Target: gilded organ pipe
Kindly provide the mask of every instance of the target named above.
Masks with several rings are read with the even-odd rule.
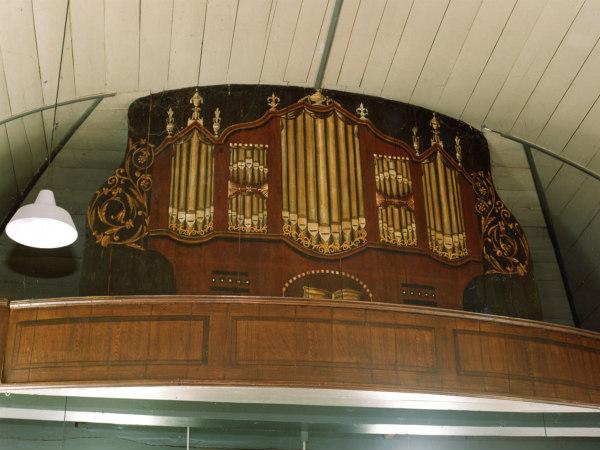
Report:
[[[187,237],[200,236],[205,234],[213,229],[213,181],[214,163],[213,146],[202,141],[198,131],[194,129],[191,133],[174,143],[174,153],[171,159],[171,176],[169,200],[169,228],[178,234]]]
[[[410,174],[409,159],[405,157],[382,155],[375,154],[374,159],[376,192],[377,200],[380,241],[389,244],[400,247],[413,246],[417,244],[414,216],[414,202],[412,190],[412,180]]]
[[[230,147],[228,197],[228,230],[246,233],[267,233],[267,226],[268,171],[266,154],[269,146],[260,144],[232,143]]]
[[[282,119],[281,133],[282,161],[283,226],[283,234],[306,247],[323,254],[339,253],[366,244],[366,222],[364,212],[362,177],[360,166],[360,148],[357,136],[357,126],[349,123],[337,112],[315,113],[307,109],[286,114]]]
[[[466,245],[466,237],[460,190],[456,171],[446,165],[439,150],[433,158],[423,164],[423,186],[424,190],[429,247],[435,254],[451,260],[466,256],[468,252]]]

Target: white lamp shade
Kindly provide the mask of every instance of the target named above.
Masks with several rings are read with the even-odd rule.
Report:
[[[53,192],[49,190],[41,190],[36,199],[35,203],[22,206],[17,211],[6,226],[6,232],[9,238],[16,242],[26,246],[38,248],[57,248],[69,245],[77,239],[78,234],[70,214],[64,209],[56,206]]]

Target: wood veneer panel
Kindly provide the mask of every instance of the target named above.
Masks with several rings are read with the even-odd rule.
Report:
[[[525,320],[511,319],[447,310],[375,303],[252,297],[245,298],[209,297],[137,297],[14,302],[11,306],[7,335],[1,348],[6,351],[3,381],[6,385],[23,386],[56,383],[74,386],[94,384],[104,385],[189,384],[320,387],[478,395],[600,405],[600,382],[592,375],[600,371],[600,334]]]

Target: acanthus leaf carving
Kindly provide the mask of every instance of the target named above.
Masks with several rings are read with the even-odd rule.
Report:
[[[497,195],[489,172],[480,171],[472,174],[476,199],[475,209],[480,220],[482,236],[484,262],[486,274],[524,275],[529,272],[529,247],[524,233],[520,225],[501,199]]]
[[[149,222],[148,201],[148,194],[152,187],[152,178],[148,172],[154,161],[154,147],[144,139],[140,139],[136,142],[129,141],[126,156],[123,166],[116,169],[113,175],[108,178],[103,187],[97,190],[87,212],[87,224],[98,245],[105,247],[112,245],[124,245],[140,249],[144,249],[143,240],[147,234]]]

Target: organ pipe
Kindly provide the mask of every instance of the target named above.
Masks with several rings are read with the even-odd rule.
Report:
[[[214,157],[213,146],[202,141],[197,130],[194,131],[180,140],[174,143],[174,153],[171,159],[171,178],[169,200],[169,228],[184,237],[200,236],[205,234],[213,229],[213,189]]]
[[[377,195],[378,216],[380,241],[389,244],[400,247],[413,246],[417,245],[416,231],[414,217],[414,203],[412,189],[412,180],[410,174],[408,157],[381,155],[374,154],[375,180]]]
[[[268,190],[267,145],[242,143],[230,143],[228,205],[228,230],[246,233],[267,233],[267,204]]]
[[[425,202],[428,240],[429,247],[435,254],[451,260],[466,256],[468,252],[466,245],[466,237],[464,219],[462,209],[462,203],[458,181],[457,172],[445,164],[440,152],[437,152],[433,158],[423,164],[423,185],[425,196]]]
[[[282,159],[283,229],[284,234],[305,247],[323,254],[332,254],[352,249],[366,243],[366,221],[364,211],[362,172],[360,168],[360,146],[357,134],[357,126],[346,122],[342,116],[335,111],[319,115],[303,108],[303,110],[283,116],[281,133]]]

